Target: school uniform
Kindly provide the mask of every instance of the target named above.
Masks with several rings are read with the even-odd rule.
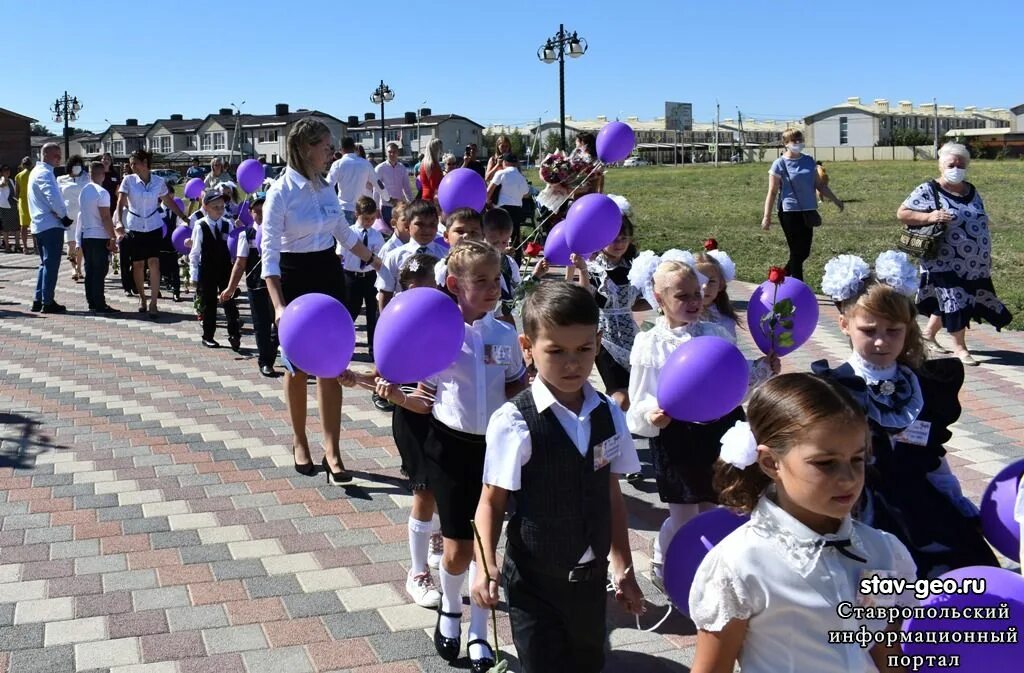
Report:
[[[424,446],[428,479],[435,497],[444,538],[460,540],[473,540],[473,533],[470,521],[474,516],[482,488],[481,479],[484,465],[485,435],[491,414],[506,402],[505,385],[521,379],[526,371],[515,327],[497,320],[490,313],[466,326],[462,348],[455,362],[445,370],[425,381],[425,386],[434,392],[435,400],[432,409],[431,431]]]
[[[638,472],[641,466],[623,412],[586,382],[583,386],[583,405],[578,413],[566,408],[557,401],[539,376],[530,387],[497,410],[488,424],[483,482],[515,493],[516,510],[507,528],[507,547],[502,575],[508,599],[513,639],[526,673],[577,671],[582,673],[602,671],[604,661],[605,617],[608,558],[612,533],[610,489],[611,475]]]
[[[367,341],[370,354],[373,354],[373,341],[378,314],[377,291],[376,287],[377,273],[371,265],[361,260],[348,250],[343,249],[339,243],[337,247],[340,252],[345,277],[346,293],[345,304],[354,322],[365,305],[367,332]],[[357,224],[348,227],[368,249],[378,256],[384,244],[382,233],[371,227],[365,228]]]
[[[383,259],[381,271],[378,275],[376,286],[378,290],[395,294],[401,291],[398,281],[399,275],[403,265],[412,255],[425,253],[443,260],[449,252],[435,240],[426,245],[421,245],[411,238],[408,242],[393,250]]]
[[[515,304],[515,294],[516,290],[522,282],[519,266],[513,258],[507,255],[502,255],[501,266],[501,298],[495,310],[495,317],[505,317],[512,316]]]
[[[171,237],[173,232],[177,225],[177,217],[169,209],[164,209],[161,213],[166,229],[162,238],[160,253],[160,273],[165,286],[177,297],[180,293],[180,269],[178,264],[179,254],[175,249]]]
[[[119,193],[126,196],[127,204],[124,225],[130,245],[129,249],[132,262],[146,261],[151,258],[159,258],[162,241],[162,233],[163,221],[160,208],[160,199],[170,191],[163,179],[156,175],[151,175],[148,183],[142,181],[138,175],[130,174],[123,179],[118,188]]]
[[[595,259],[587,263],[595,298],[600,310],[599,323],[602,339],[601,348],[595,363],[607,391],[625,390],[629,387],[630,371],[630,355],[636,335],[639,331],[632,313],[633,306],[641,299],[641,292],[628,281],[628,274],[632,265],[631,261],[623,260],[613,265],[606,260],[603,254],[599,254]]]
[[[255,245],[256,228],[248,228],[244,235],[239,235],[236,252],[236,258],[245,259],[245,279],[258,353],[258,363],[260,367],[273,367],[277,357],[278,343],[273,306],[264,279],[260,276],[261,260],[260,250]]]
[[[197,221],[193,236],[193,241],[189,256],[191,279],[196,286],[202,307],[202,318],[203,340],[212,341],[216,328],[216,317],[219,294],[228,287],[232,264],[227,245],[228,235],[234,224],[225,217],[215,221],[205,217]],[[241,336],[241,325],[236,301],[232,298],[222,304],[227,320],[228,336],[238,340]]]

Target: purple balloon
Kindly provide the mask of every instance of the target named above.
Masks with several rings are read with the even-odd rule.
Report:
[[[242,190],[248,193],[256,192],[265,178],[265,169],[256,159],[247,159],[240,164],[236,173],[238,183]]]
[[[817,298],[812,290],[804,283],[794,278],[786,277],[778,289],[777,301],[790,299],[794,305],[792,336],[794,346],[776,347],[775,352],[778,356],[784,356],[794,351],[808,341],[816,329],[819,313]],[[761,324],[761,319],[773,309],[774,284],[766,280],[752,293],[747,310],[747,323],[751,336],[758,348],[767,355],[771,349],[770,337]],[[781,326],[775,329],[777,335],[782,330]]]
[[[355,328],[349,311],[336,299],[326,294],[313,293],[300,296],[287,305],[282,315],[279,325],[280,344],[289,361],[299,370],[321,378],[331,378],[339,376],[348,367],[355,345]]]
[[[261,225],[256,227],[256,233],[254,239],[254,244],[256,251],[262,254],[262,249],[263,229]]]
[[[486,202],[487,188],[483,178],[470,168],[458,168],[445,175],[439,185],[437,194],[439,203],[444,213],[450,213],[461,207],[468,207],[478,211],[482,211]]]
[[[455,361],[461,351],[465,335],[465,322],[457,304],[448,296],[435,288],[412,288],[398,294],[389,302],[379,318],[373,340],[375,364],[382,377],[394,383],[409,383],[423,380],[446,369]]]
[[[189,253],[189,248],[185,246],[185,241],[190,238],[192,233],[189,227],[185,226],[177,226],[171,234],[172,245],[177,252],[184,255]]]
[[[997,608],[1002,602],[1007,605],[1009,614],[1007,619],[946,619],[940,618],[910,619],[904,622],[902,628],[903,632],[933,632],[958,633],[982,631],[1006,633],[1009,628],[1016,627],[1017,633],[1024,631],[1024,577],[1015,572],[1000,568],[985,566],[971,566],[953,570],[942,575],[940,579],[961,582],[967,579],[984,579],[985,589],[981,594],[970,593],[934,594],[921,602],[920,607],[971,609],[970,615],[975,615],[974,608]],[[983,673],[1020,670],[1021,646],[1018,642],[998,643],[988,641],[984,644],[970,643],[908,643],[903,645],[903,653],[909,656],[942,656],[959,655],[959,667],[955,669],[964,673]],[[925,665],[915,670],[936,672],[952,670]]]
[[[618,235],[622,226],[622,214],[617,204],[608,196],[598,193],[592,193],[576,199],[568,209],[565,221],[565,237],[571,251],[587,256],[611,244]]]
[[[600,130],[596,138],[596,146],[599,160],[606,163],[613,163],[624,160],[630,155],[635,145],[635,135],[631,126],[619,121],[615,121],[607,124]]]
[[[548,234],[544,244],[544,258],[551,264],[561,266],[569,266],[571,263],[571,250],[565,237],[566,223],[564,220],[554,226]]]
[[[700,514],[689,521],[676,532],[665,554],[663,567],[665,591],[676,608],[684,614],[689,615],[689,599],[690,589],[699,566],[709,551],[731,533],[749,520],[749,516],[739,516],[727,508],[721,507]]]
[[[373,222],[372,228],[386,236],[390,236],[393,232],[393,230],[382,218],[378,218]]]
[[[700,336],[683,343],[675,349],[660,372],[657,390],[657,399],[661,408],[673,419],[691,422],[706,422],[721,418],[740,405],[747,391],[749,380],[748,364],[738,347],[724,338],[713,336]]]
[[[242,226],[235,226],[229,232],[226,241],[230,257],[233,261],[237,255],[237,250],[239,238],[247,235],[248,228]]]
[[[441,246],[446,250],[450,250],[450,246],[448,242],[444,238],[443,236],[438,235],[435,239],[435,243]]]
[[[254,226],[254,220],[251,211],[249,201],[245,200],[241,205],[237,214],[237,219],[243,226],[250,227]]]
[[[183,200],[179,197],[174,197],[173,201],[184,214],[185,211],[185,205]]]
[[[1014,511],[1019,485],[1024,472],[1024,460],[1020,460],[1006,467],[997,474],[988,485],[981,500],[980,513],[983,534],[988,542],[1006,557],[1016,562],[1020,562],[1021,525],[1014,519]]]
[[[188,198],[193,200],[198,199],[201,197],[205,188],[205,184],[202,178],[197,177],[189,180],[186,184],[184,191],[184,195]]]

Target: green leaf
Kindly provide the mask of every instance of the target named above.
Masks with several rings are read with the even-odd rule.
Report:
[[[794,305],[791,299],[783,299],[775,304],[774,309],[775,313],[782,313],[791,314],[794,309]]]
[[[792,330],[794,325],[793,320],[782,320],[780,324],[781,324],[783,328]]]
[[[783,333],[778,336],[778,342],[780,346],[790,347],[794,346],[794,341],[792,335],[788,333]]]

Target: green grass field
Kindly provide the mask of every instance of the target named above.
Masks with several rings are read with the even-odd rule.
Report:
[[[697,250],[705,238],[714,237],[736,262],[740,280],[760,282],[766,279],[769,265],[782,265],[788,257],[784,237],[774,214],[772,229],[767,233],[759,229],[768,180],[768,164],[722,165],[718,168],[702,166],[625,168],[609,169],[604,191],[624,195],[631,203],[638,247],[659,251],[672,247]],[[847,203],[843,214],[830,204],[820,206],[824,224],[816,231],[812,254],[805,268],[805,277],[817,290],[825,261],[840,253],[856,253],[871,262],[880,251],[895,248],[900,228],[894,213],[913,188],[937,174],[934,161],[906,162],[847,162],[826,164],[832,190]],[[1024,161],[978,161],[971,164],[967,177],[979,190],[990,218],[994,266],[993,277],[997,293],[1014,315],[1013,330],[1024,328]],[[542,185],[535,171],[529,175],[534,185]]]

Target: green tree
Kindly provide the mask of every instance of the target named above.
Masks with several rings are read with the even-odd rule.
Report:
[[[913,129],[894,129],[887,138],[879,141],[876,146],[911,147],[929,145],[933,144],[934,138],[924,132]]]
[[[51,136],[55,135],[51,130],[44,125],[39,123],[33,123],[30,128],[30,134],[34,136]]]

